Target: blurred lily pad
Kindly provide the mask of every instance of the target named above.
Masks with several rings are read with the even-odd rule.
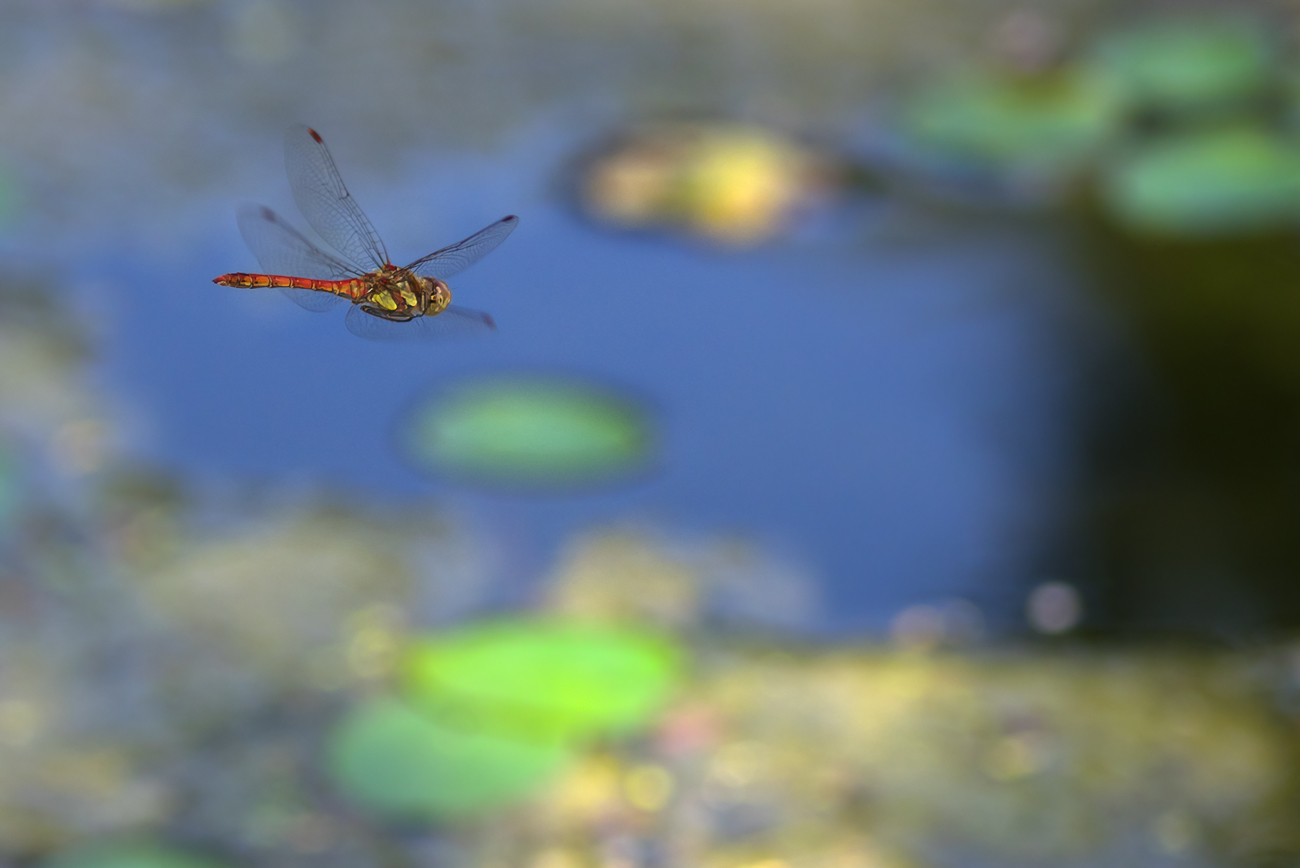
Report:
[[[472,725],[546,741],[579,738],[599,732],[624,731],[646,723],[657,712],[680,676],[681,658],[676,646],[659,636],[640,629],[580,622],[512,621],[470,627],[415,644],[405,663],[404,689],[413,702],[433,715],[447,716]]]
[[[1250,232],[1285,226],[1300,216],[1300,145],[1258,128],[1231,128],[1193,134],[1135,149],[1111,164],[1103,180],[1103,195],[1111,211],[1122,222],[1138,230],[1170,235],[1207,236]]]
[[[222,868],[222,863],[173,849],[149,843],[116,843],[109,845],[94,845],[59,855],[46,864],[45,868]]]
[[[629,473],[645,465],[652,440],[649,418],[641,406],[613,391],[566,379],[534,377],[510,377],[472,383],[442,394],[413,413],[403,433],[405,451],[419,465],[440,472],[493,485],[532,487],[562,487],[600,483]]]
[[[1067,170],[1091,155],[1114,132],[1117,106],[1111,90],[1095,77],[1068,68],[1054,73],[1028,77],[977,73],[949,80],[914,94],[902,107],[899,120],[903,137],[925,155],[996,171],[1039,173]]]
[[[331,735],[328,758],[329,770],[345,795],[362,806],[382,815],[408,818],[465,815],[495,808],[525,796],[549,779],[571,759],[564,747],[514,740],[441,725],[397,700],[384,697],[359,706],[342,720]]]
[[[647,125],[619,138],[586,163],[580,183],[581,206],[597,220],[629,228],[672,226],[718,241],[734,244],[755,244],[780,232],[798,209],[817,200],[834,187],[841,172],[835,160],[772,131],[750,125],[721,122],[682,122]]]
[[[1093,52],[1090,65],[1122,93],[1126,104],[1180,109],[1219,104],[1249,96],[1265,87],[1273,74],[1274,48],[1257,20],[1233,17],[1210,17],[1198,19],[1172,18],[1115,34],[1101,41]]]

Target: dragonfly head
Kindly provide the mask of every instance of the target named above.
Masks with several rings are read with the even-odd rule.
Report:
[[[428,298],[424,313],[428,315],[437,315],[446,309],[451,302],[451,292],[446,282],[433,278],[425,278],[428,291]]]

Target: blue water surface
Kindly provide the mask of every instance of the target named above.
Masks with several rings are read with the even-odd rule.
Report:
[[[828,627],[881,627],[905,605],[965,596],[1003,613],[1057,517],[1073,446],[1064,420],[1075,364],[1059,325],[1072,288],[1043,231],[990,217],[937,218],[907,201],[851,199],[823,210],[802,230],[758,248],[732,251],[682,237],[612,233],[578,216],[564,184],[573,159],[633,114],[606,108],[579,118],[561,102],[536,104],[513,124],[495,117],[491,145],[446,136],[370,135],[298,67],[241,64],[214,66],[245,89],[257,81],[282,90],[237,125],[224,89],[130,131],[107,114],[88,119],[105,131],[85,154],[83,197],[52,168],[33,175],[28,194],[48,206],[5,236],[10,260],[31,267],[55,261],[102,344],[98,376],[124,410],[135,456],[201,485],[248,483],[328,489],[362,501],[434,499],[472,516],[490,544],[508,551],[521,588],[549,570],[561,542],[576,530],[633,521],[689,536],[738,535],[801,565],[822,584]],[[280,142],[284,127],[304,120],[322,129],[349,184],[399,262],[413,259],[513,212],[523,221],[503,247],[451,282],[457,301],[492,312],[500,327],[494,338],[421,345],[372,344],[347,333],[339,312],[312,315],[271,291],[243,291],[210,284],[216,274],[257,268],[234,227],[234,209],[249,200],[269,204],[305,228],[289,197]],[[437,386],[482,374],[521,370],[573,374],[625,389],[657,411],[663,438],[653,472],[618,488],[555,495],[480,492],[422,476],[396,453],[392,433],[405,408]],[[183,65],[224,62],[201,55],[175,55],[160,68],[131,72],[164,99],[184,86]],[[161,140],[195,165],[154,160],[144,144]],[[454,105],[427,118],[430,129],[451,130],[458,116]]]

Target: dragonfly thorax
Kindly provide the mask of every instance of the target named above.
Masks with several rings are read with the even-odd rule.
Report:
[[[433,316],[441,313],[450,305],[451,293],[446,284],[440,280],[423,277],[405,269],[395,268],[386,269],[366,275],[367,289],[358,302],[366,312],[382,318],[400,321],[413,319],[418,316]]]

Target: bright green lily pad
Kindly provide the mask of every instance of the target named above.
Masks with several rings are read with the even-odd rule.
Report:
[[[495,731],[510,732],[541,741],[581,738],[598,732],[625,731],[647,723],[662,705],[679,677],[682,660],[676,646],[655,634],[634,628],[582,623],[534,621],[508,621],[471,627],[417,643],[406,657],[403,684],[408,698],[432,715],[448,715]]]
[[[398,818],[425,818],[465,816],[499,807],[529,795],[566,765],[571,756],[562,746],[513,740],[470,730],[443,726],[396,699],[384,698],[361,705],[341,720],[331,735],[328,751],[328,768],[343,793],[355,803],[378,814]]]
[[[1116,34],[1100,42],[1091,57],[1091,66],[1123,94],[1127,103],[1178,109],[1223,103],[1249,96],[1265,87],[1273,74],[1274,46],[1255,20],[1232,18],[1171,19]]]
[[[1117,219],[1136,229],[1172,235],[1209,236],[1257,231],[1289,225],[1300,216],[1300,145],[1259,129],[1234,128],[1196,134],[1136,149],[1110,166],[1103,183],[1103,195]]]
[[[62,854],[47,862],[45,868],[224,868],[222,863],[151,843],[133,843],[94,845]]]
[[[598,482],[634,471],[645,463],[652,439],[649,420],[641,407],[615,393],[575,381],[535,377],[513,377],[471,384],[448,392],[414,413],[404,433],[406,451],[419,465],[450,475],[503,485],[560,486]]]
[[[1071,167],[1094,152],[1114,132],[1117,107],[1110,90],[1092,77],[1068,70],[1056,74],[1023,79],[984,74],[967,75],[915,94],[904,106],[900,119],[903,134],[918,148],[944,157],[978,163],[997,169],[1049,171]]]

